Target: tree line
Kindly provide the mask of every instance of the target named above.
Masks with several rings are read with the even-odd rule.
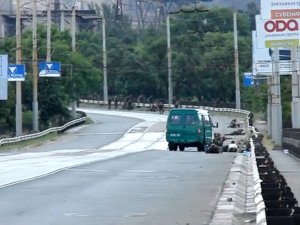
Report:
[[[233,34],[233,16],[232,9],[215,7],[206,12],[179,13],[170,15],[170,23],[172,55],[173,84],[175,97],[186,101],[199,102],[204,101],[217,102],[235,102],[235,90]],[[109,96],[142,96],[164,99],[168,98],[167,36],[165,22],[159,26],[149,24],[146,29],[141,30],[134,27],[131,20],[127,17],[117,20],[112,10],[107,5],[104,11],[107,25],[106,29],[107,55],[107,71]],[[76,51],[72,52],[70,35],[68,31],[61,32],[54,24],[52,28],[52,61],[60,61],[62,65],[62,76],[58,78],[39,78],[38,85],[38,94],[40,114],[40,123],[46,127],[50,125],[53,118],[62,117],[68,118],[69,112],[67,108],[70,102],[81,98],[92,97],[103,99],[102,38],[101,22],[94,31],[82,29],[76,33]],[[238,40],[240,69],[241,73],[240,78],[242,84],[242,73],[252,71],[252,49],[251,32],[254,28],[254,16],[259,12],[255,6],[250,4],[247,11],[238,13]],[[22,32],[22,53],[23,61],[26,65],[26,80],[22,85],[23,96],[22,100],[24,123],[31,123],[32,97],[32,35],[31,30]],[[265,112],[267,97],[267,85],[261,83],[259,87],[244,88],[241,84],[241,100],[245,109]],[[15,82],[9,82],[9,101],[0,101],[0,121],[8,123],[14,129],[15,95]],[[10,63],[15,63],[15,37],[7,37],[0,41],[0,54],[8,54]],[[38,60],[46,60],[46,28],[40,24],[38,28]],[[95,6],[96,11],[100,14],[99,7]]]

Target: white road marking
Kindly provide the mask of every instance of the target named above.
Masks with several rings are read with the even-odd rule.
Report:
[[[150,127],[160,121],[166,121],[166,115],[156,115],[144,113],[110,111],[92,110],[83,110],[89,113],[94,113],[114,115],[137,118],[145,120],[145,121],[138,124],[128,131],[127,131],[125,135],[117,141],[107,145],[98,149],[60,149],[48,152],[42,152],[26,153],[11,155],[6,154],[0,156],[0,188],[26,181],[35,179],[52,174],[56,173],[65,169],[71,169],[75,166],[83,165],[124,155],[137,152],[155,149],[156,150],[167,150],[167,143],[165,140],[165,132],[146,132]]]

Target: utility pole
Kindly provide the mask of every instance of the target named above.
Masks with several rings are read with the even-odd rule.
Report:
[[[51,61],[51,20],[52,14],[51,16],[50,0],[47,6],[47,50],[46,61],[49,62]]]
[[[273,61],[273,65],[272,84],[273,88],[272,99],[272,139],[275,145],[274,147],[277,148],[281,148],[282,146],[282,114],[281,95],[280,80],[279,59],[279,50],[278,48],[274,48]]]
[[[170,16],[168,12],[166,18],[167,19],[166,23],[167,27],[167,49],[168,67],[168,98],[169,104],[172,104],[173,96],[173,92],[172,75],[172,56],[171,47],[170,24]]]
[[[292,124],[292,128],[300,128],[300,121],[298,117],[299,113],[300,100],[299,85],[299,73],[297,67],[298,62],[297,51],[297,47],[292,47],[291,50],[292,71],[292,97],[291,110]]]
[[[37,4],[36,0],[32,0],[33,4],[32,23],[32,31],[33,51],[32,57],[33,77],[33,100],[32,104],[33,118],[33,131],[38,132],[39,130],[39,123],[38,104],[38,77],[37,58]]]
[[[107,58],[106,41],[106,23],[104,14],[103,5],[101,6],[102,18],[102,33],[103,51],[103,90],[104,102],[108,102],[108,93],[107,70]]]
[[[16,136],[21,136],[22,134],[22,88],[21,81],[16,81],[16,106],[15,110],[16,118]],[[16,0],[16,64],[20,64],[22,59],[21,41],[21,24],[20,5],[20,0]]]
[[[235,90],[236,98],[236,109],[240,109],[241,107],[240,92],[240,88],[239,71],[239,63],[238,46],[238,42],[237,25],[237,17],[236,10],[234,10],[233,15],[234,34],[234,52],[235,70],[235,84],[236,92]]]
[[[75,4],[72,8],[72,16],[71,29],[72,45],[72,52],[75,53],[76,49],[76,9]],[[74,87],[73,92],[74,98],[72,104],[71,103],[72,107],[71,105],[72,111],[72,117],[75,118],[76,118],[76,101],[75,96],[76,98],[74,91],[75,93],[75,89]]]
[[[272,128],[272,99],[273,91],[272,82],[272,78],[271,76],[267,78],[268,90],[268,97],[267,112],[267,116],[268,130],[268,134],[271,138],[273,134],[272,133],[273,129]]]

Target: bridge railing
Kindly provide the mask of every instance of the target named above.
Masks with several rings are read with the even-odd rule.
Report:
[[[180,105],[180,107],[185,108],[196,108],[205,109],[210,111],[223,112],[229,112],[242,114],[247,115],[249,115],[250,111],[240,109],[230,108],[226,108],[222,107],[218,108],[219,107],[205,106],[201,106],[191,105],[183,104],[185,105]],[[96,100],[80,99],[80,103],[90,104],[102,106],[107,106],[108,108],[108,102],[106,101]],[[132,103],[134,107],[144,107],[150,109],[152,104],[148,103]],[[175,105],[173,104],[164,104],[164,108],[166,109],[170,109],[175,107]],[[124,105],[124,102],[120,102],[119,100],[118,105],[118,107]],[[114,107],[113,104],[111,105],[112,109]]]
[[[76,119],[75,119],[59,127],[53,127],[40,132],[26,135],[15,137],[9,138],[5,138],[0,140],[0,147],[5,146],[9,146],[17,144],[22,142],[31,141],[35,140],[51,133],[58,132],[62,132],[67,129],[80,124],[84,123],[88,117],[86,115],[80,118]]]

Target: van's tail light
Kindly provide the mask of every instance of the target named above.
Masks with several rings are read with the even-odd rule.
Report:
[[[201,132],[201,129],[199,127],[198,129],[198,134],[202,133]]]

